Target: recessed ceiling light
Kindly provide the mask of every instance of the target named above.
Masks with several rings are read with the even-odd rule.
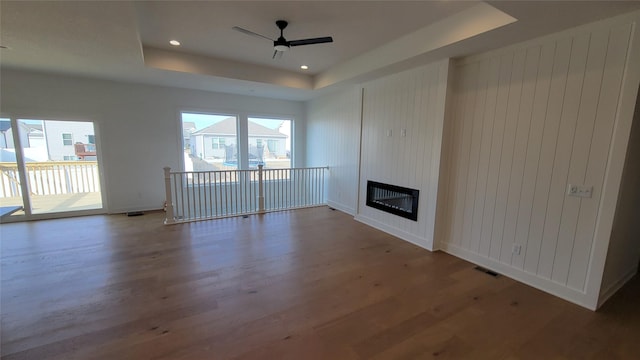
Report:
[[[182,44],[179,41],[175,40],[170,40],[169,43],[174,46],[179,46]]]
[[[300,68],[304,70],[307,70],[309,67],[306,65],[301,65]]]

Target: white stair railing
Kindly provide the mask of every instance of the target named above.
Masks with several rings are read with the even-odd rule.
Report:
[[[252,214],[291,209],[319,206],[326,204],[324,188],[327,167],[280,169],[264,169],[260,164],[257,170],[234,170],[212,171],[172,172],[169,167],[164,167],[166,198],[166,224]]]

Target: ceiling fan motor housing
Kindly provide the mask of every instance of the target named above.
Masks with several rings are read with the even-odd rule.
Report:
[[[275,50],[280,51],[285,51],[289,49],[290,47],[289,43],[281,36],[276,40],[273,43]]]

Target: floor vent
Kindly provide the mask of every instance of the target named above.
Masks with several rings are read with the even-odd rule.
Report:
[[[499,274],[491,270],[478,266],[477,265],[474,269],[482,272],[494,277],[498,277],[499,275]]]

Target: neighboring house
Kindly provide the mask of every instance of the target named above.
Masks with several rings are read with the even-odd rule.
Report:
[[[26,134],[27,142],[25,144],[21,137],[21,141],[23,142],[23,147],[28,148],[38,148],[46,146],[46,142],[45,138],[42,124],[38,124],[26,123],[21,122],[20,124],[24,131],[20,131]]]
[[[187,121],[182,123],[183,145],[185,150],[189,150],[191,147],[191,134],[196,131],[196,127],[194,122],[189,122]]]
[[[237,161],[235,147],[237,140],[236,118],[228,118],[198,131],[191,133],[191,154],[205,160],[222,159],[226,161]],[[278,130],[265,127],[250,121],[248,123],[248,137],[250,152],[250,160],[253,159],[263,160],[269,158],[284,158],[287,156],[286,145],[286,140],[288,136],[279,132]]]
[[[84,122],[62,121],[43,121],[44,132],[46,135],[46,146],[49,156],[49,160],[56,161],[85,160],[96,160],[95,134],[92,123]]]
[[[0,122],[0,148],[5,149],[11,148],[15,148],[13,136],[13,130],[9,120],[2,119]],[[30,147],[30,143],[28,135],[28,129],[23,125],[25,124],[19,123],[22,127],[22,131],[18,131],[21,138],[20,140],[24,147]]]

